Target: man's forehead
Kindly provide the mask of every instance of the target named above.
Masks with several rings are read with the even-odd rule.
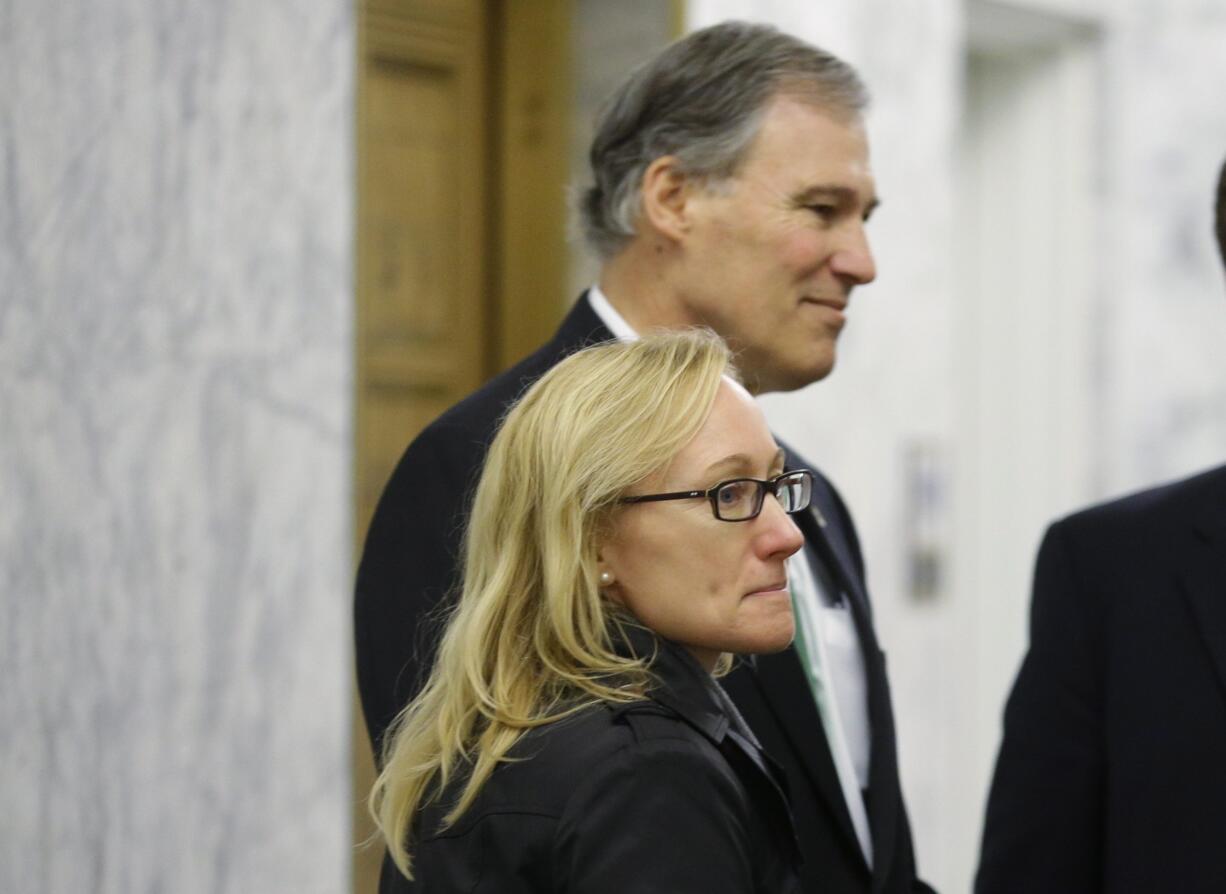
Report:
[[[777,167],[812,180],[802,188],[821,186],[827,180],[838,177],[828,185],[871,186],[872,178],[867,133],[860,115],[843,113],[786,96],[780,96],[772,100],[761,119],[759,128],[743,159],[741,171],[761,165]]]
[[[776,93],[766,100],[759,121],[759,134],[774,121],[820,122],[833,133],[839,133],[859,141],[867,153],[867,137],[863,115],[858,111],[839,106],[807,92],[782,91]]]

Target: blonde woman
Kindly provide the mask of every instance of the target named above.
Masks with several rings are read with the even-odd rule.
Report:
[[[718,337],[700,330],[597,346],[567,358],[542,377],[509,412],[487,456],[466,535],[463,587],[427,685],[394,724],[370,804],[401,875],[384,873],[384,889],[428,892],[636,892],[783,892],[796,890],[797,852],[788,809],[775,770],[714,678],[733,655],[775,652],[789,645],[794,631],[785,560],[802,546],[802,536],[787,514],[808,506],[813,473],[783,469],[783,456],[754,401],[734,379],[727,350]]]

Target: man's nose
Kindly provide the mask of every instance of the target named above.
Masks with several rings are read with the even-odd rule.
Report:
[[[864,285],[873,281],[876,276],[875,262],[863,224],[857,222],[834,253],[830,263],[833,272],[840,277],[850,281],[853,285]]]

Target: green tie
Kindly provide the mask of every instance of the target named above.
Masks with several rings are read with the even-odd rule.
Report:
[[[794,585],[790,584],[789,589],[791,594],[795,621],[794,647],[800,658],[803,667],[828,740],[829,742],[832,733],[828,705],[828,690],[823,678],[819,664],[818,644],[808,642],[803,601],[798,597]]]

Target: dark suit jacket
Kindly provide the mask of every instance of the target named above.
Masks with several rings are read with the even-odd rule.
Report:
[[[1005,710],[1004,736],[989,800],[976,891],[980,894],[1076,892],[1080,894],[1219,894],[1226,891],[1226,466],[1196,477],[1076,514],[1051,526],[1040,550],[1034,584],[1030,645]]]
[[[428,621],[455,582],[460,538],[470,495],[480,472],[488,444],[507,405],[555,363],[582,346],[613,338],[583,297],[579,300],[550,342],[443,414],[413,441],[393,473],[375,511],[359,570],[355,598],[356,653],[359,689],[371,739],[377,743],[387,725],[425,677],[438,630],[437,623]],[[871,872],[859,848],[817,710],[799,660],[792,649],[739,666],[723,683],[770,756],[784,769],[804,863],[801,872],[803,890],[829,894],[927,891],[928,887],[917,881],[910,833],[898,779],[893,722],[884,658],[875,638],[856,532],[843,502],[826,478],[816,475],[812,511],[797,517],[812,558],[824,563],[849,600],[864,653],[872,735],[869,789],[866,798],[875,858]],[[791,467],[810,467],[789,452]]]
[[[658,683],[649,700],[619,705],[604,703],[526,734],[512,749],[513,762],[498,767],[456,825],[439,832],[442,817],[460,792],[455,785],[419,816],[413,883],[394,873],[383,874],[382,894],[564,894],[686,894],[757,894],[796,894],[799,857],[786,802],[769,761],[727,711],[713,679],[686,651],[640,628],[630,630],[633,647],[623,651],[647,658],[656,655],[651,670]]]

